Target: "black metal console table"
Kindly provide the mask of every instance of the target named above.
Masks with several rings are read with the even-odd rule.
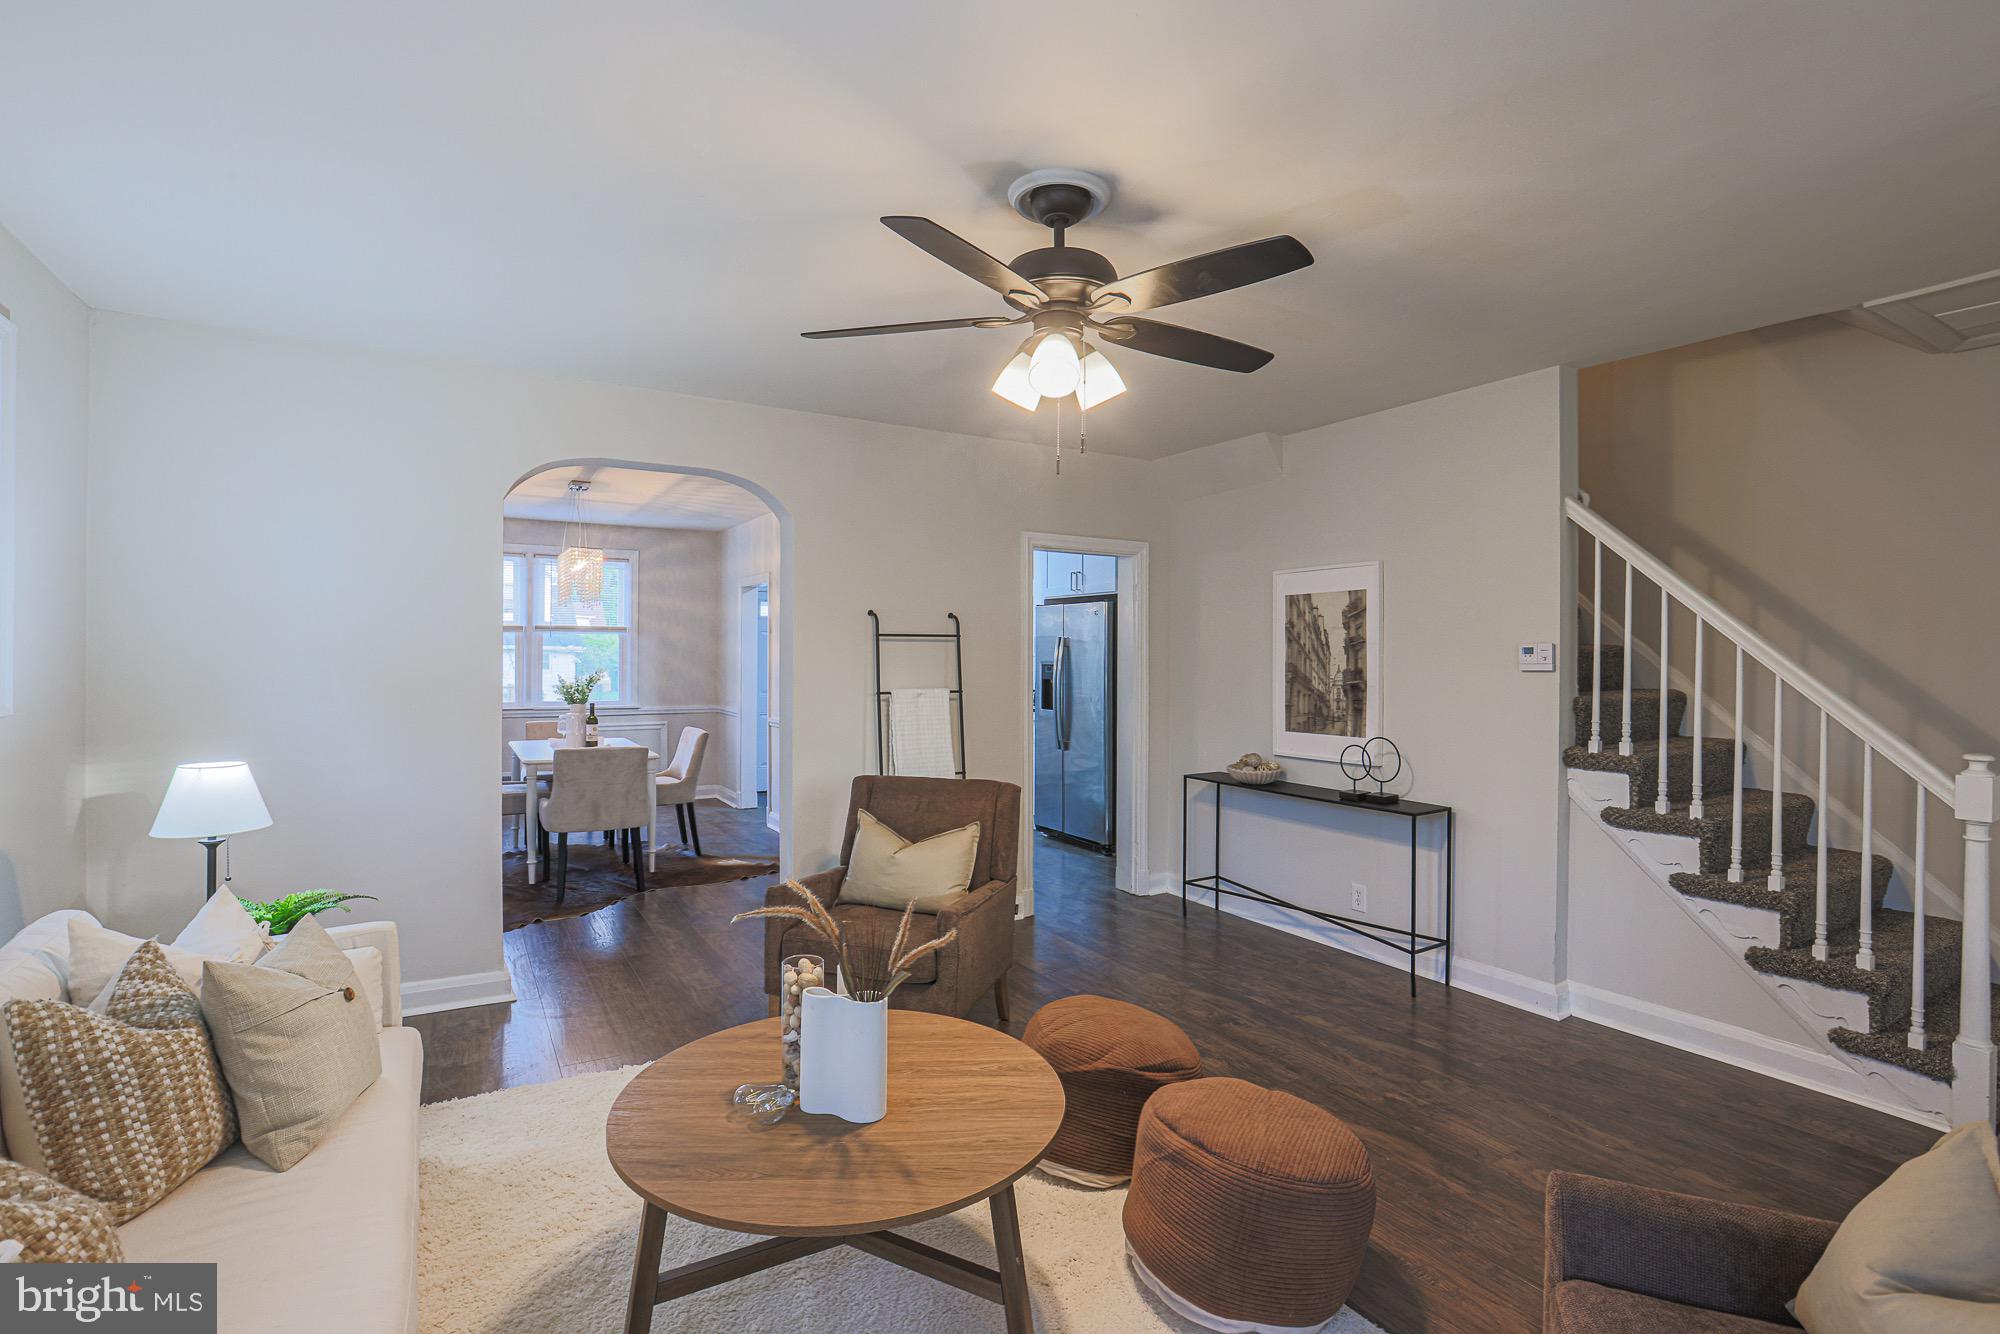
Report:
[[[1354,932],[1410,956],[1410,994],[1416,995],[1416,961],[1419,954],[1444,949],[1444,985],[1450,987],[1455,819],[1453,807],[1400,799],[1391,804],[1342,801],[1338,789],[1284,781],[1262,784],[1244,782],[1223,771],[1184,774],[1183,791],[1182,884],[1183,916],[1187,917],[1189,888],[1214,892],[1217,913],[1224,893],[1283,908]],[[1222,789],[1232,788],[1339,806],[1346,810],[1406,818],[1410,829],[1410,928],[1402,930],[1304,907],[1220,874]],[[1423,818],[1442,815],[1445,821],[1444,878],[1444,935],[1434,936],[1416,931],[1418,825]],[[1215,837],[1215,872],[1207,877],[1188,876],[1188,818],[1192,784],[1207,783],[1216,786]]]

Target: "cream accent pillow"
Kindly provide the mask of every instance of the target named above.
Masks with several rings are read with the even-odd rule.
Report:
[[[1794,1315],[1810,1334],[1865,1334],[1893,1330],[1900,1334],[1991,1334],[2000,1328],[2000,1159],[1992,1126],[1975,1122],[1952,1131],[1926,1153],[1902,1165],[1849,1213],[1799,1292]]]
[[[864,810],[858,811],[856,837],[839,893],[839,901],[900,910],[913,901],[918,912],[936,914],[968,891],[978,848],[979,826],[976,822],[912,843]]]
[[[381,1071],[378,1028],[354,967],[315,918],[303,918],[258,965],[210,963],[205,967],[201,1003],[223,1071],[235,1100],[244,1144],[250,1152],[279,1171],[288,1170],[312,1150],[359,1095],[375,1082]]]
[[[122,1223],[151,1207],[208,1163],[237,1137],[235,1116],[195,996],[155,942],[143,942],[117,979],[104,1015],[56,1000],[14,1000],[5,1005],[8,1039],[20,1077],[34,1153],[16,1153],[21,1162],[108,1206],[114,1222]],[[9,1148],[30,1147],[16,1135]]]
[[[193,989],[199,990],[202,964],[209,960],[252,963],[267,949],[269,938],[228,888],[220,888],[163,952]],[[69,996],[72,1002],[103,1013],[111,982],[141,943],[142,939],[113,931],[91,921],[72,919],[69,924]]]
[[[125,1259],[109,1208],[43,1174],[11,1161],[0,1160],[0,1263],[117,1263]]]

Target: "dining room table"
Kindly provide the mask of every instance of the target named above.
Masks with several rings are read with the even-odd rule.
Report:
[[[553,776],[556,751],[580,744],[560,738],[548,739],[528,739],[509,741],[509,748],[520,765],[527,788],[525,807],[525,833],[528,884],[538,883],[542,867],[539,859],[540,841],[540,823],[538,790],[539,776],[545,772]],[[650,789],[660,764],[659,754],[647,747],[647,782]],[[640,744],[623,737],[603,737],[598,745],[614,748],[635,748]],[[646,843],[650,858],[654,832],[649,828]]]

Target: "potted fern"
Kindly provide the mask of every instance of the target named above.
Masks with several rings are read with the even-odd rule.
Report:
[[[306,917],[337,908],[344,912],[352,912],[347,903],[357,900],[377,901],[375,896],[319,889],[294,893],[268,902],[245,900],[241,904],[254,920],[264,926],[273,937],[284,935]]]

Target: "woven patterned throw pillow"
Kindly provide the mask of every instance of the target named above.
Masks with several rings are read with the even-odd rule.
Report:
[[[107,1205],[114,1222],[123,1223],[158,1202],[236,1139],[236,1117],[194,994],[153,941],[136,951],[113,985],[107,1013],[100,1015],[62,1001],[16,1000],[5,1005],[6,1024],[27,1107],[50,1177]]]
[[[12,1241],[22,1247],[14,1259],[21,1263],[118,1263],[124,1258],[109,1209],[104,1204],[72,1190],[48,1176],[0,1158],[0,1246]]]

